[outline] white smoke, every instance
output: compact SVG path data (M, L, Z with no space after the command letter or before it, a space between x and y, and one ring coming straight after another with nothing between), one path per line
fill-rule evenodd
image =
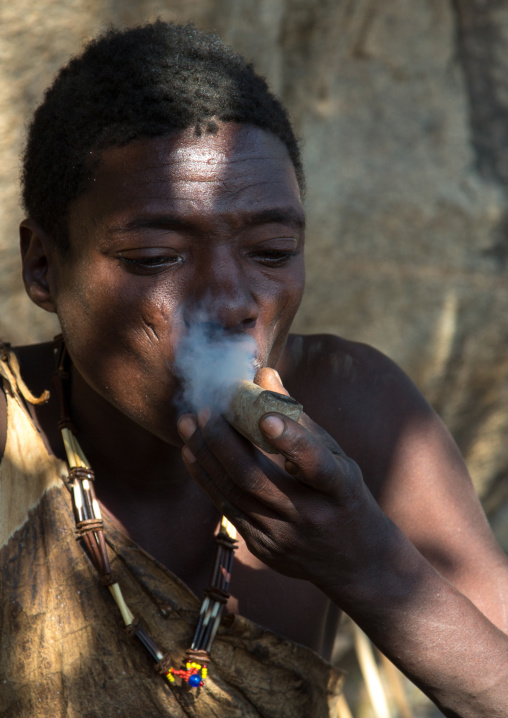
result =
M244 334L230 334L209 319L203 321L203 315L199 314L183 336L178 347L173 369L182 382L182 390L177 402L178 408L182 411L196 412L203 407L212 407L220 412L224 411L228 403L231 390L236 382L243 379L252 380L257 369L256 356L257 345L254 339Z

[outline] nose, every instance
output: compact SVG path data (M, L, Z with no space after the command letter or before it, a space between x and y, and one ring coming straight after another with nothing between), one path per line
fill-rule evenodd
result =
M206 323L212 335L217 331L244 331L255 326L259 313L259 306L253 293L248 274L241 266L241 260L232 256L227 252L221 252L210 258L201 268L196 277L196 284L186 308L185 316L186 322L191 323L198 321Z

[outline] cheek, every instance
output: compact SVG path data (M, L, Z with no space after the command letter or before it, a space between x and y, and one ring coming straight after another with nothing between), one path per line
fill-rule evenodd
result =
M74 282L71 289L59 305L59 317L70 355L83 378L100 394L124 410L128 403L133 411L136 406L146 403L146 395L166 403L171 396L173 388L169 369L183 326L176 292L167 287L163 290L156 286L148 286L148 282L132 281L130 277L113 280L111 274L106 275L98 269L93 275L93 281Z
M305 274L303 262L300 262L298 266L291 272L284 282L281 282L276 295L276 299L278 306L277 310L279 314L280 321L286 323L291 323L299 307L303 294L305 283Z
M268 304L269 308L271 330L268 339L270 347L267 358L267 363L270 367L275 365L282 351L295 316L302 298L305 281L305 274L302 265L298 272L293 271L286 281L279 284L276 291L271 294L271 299Z
M150 283L143 278L132 278L124 273L106 272L99 267L91 271L88 279L72 282L58 304L58 314L63 327L73 336L79 335L82 343L99 341L105 344L116 344L120 338L122 344L126 347L131 344L161 344L170 332L171 327L179 318L178 293L167 287L162 288L156 283Z

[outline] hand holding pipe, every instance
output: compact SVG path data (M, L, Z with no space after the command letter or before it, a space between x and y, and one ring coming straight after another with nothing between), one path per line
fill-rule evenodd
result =
M265 389L250 381L242 380L235 385L232 391L232 395L225 413L226 418L240 434L267 453L274 454L278 453L263 436L259 428L259 421L262 416L268 413L277 412L298 422L304 407L291 397L280 393Z

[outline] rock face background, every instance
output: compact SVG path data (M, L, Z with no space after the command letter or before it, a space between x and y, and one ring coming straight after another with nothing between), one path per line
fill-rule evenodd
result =
M18 343L44 339L56 332L52 317L32 308L20 285L17 244L19 156L26 122L55 71L88 39L109 24L126 25L159 17L179 21L192 20L201 28L214 30L254 62L288 106L303 142L308 181L308 290L295 328L301 332L335 332L379 347L407 370L444 418L461 447L495 527L508 550L508 519L508 479L508 280L508 2L501 0L422 0L416 4L398 0L194 0L191 4L183 0L75 0L3 1L1 5L0 132L1 262L0 335Z

